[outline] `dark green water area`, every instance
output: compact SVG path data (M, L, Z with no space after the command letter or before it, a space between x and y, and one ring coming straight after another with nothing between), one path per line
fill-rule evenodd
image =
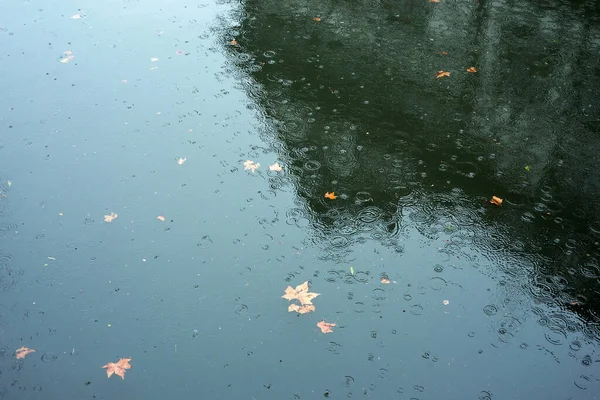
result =
M373 1L311 0L1 1L0 9L0 399L206 399L227 400L350 399L405 400L595 399L600 396L600 5L597 1L423 0ZM120 359L129 359L130 369L110 371ZM294 290L306 282L314 297Z

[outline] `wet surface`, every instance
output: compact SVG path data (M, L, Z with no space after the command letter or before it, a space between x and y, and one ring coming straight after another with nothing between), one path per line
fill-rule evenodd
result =
M0 131L0 399L119 398L311 399L318 398L439 399L594 399L599 390L600 303L599 135L600 10L594 2L439 1L382 3L290 2L158 2L116 1L84 7L68 0L60 5L3 2L0 29L1 110ZM302 315L288 311L289 302L280 296L308 280L315 310ZM103 364L132 358L124 379L106 376ZM316 325L322 320L337 324L325 335ZM21 346L36 349L21 360L15 356ZM488 203L493 195L503 199L501 207ZM283 170L269 169L277 161Z

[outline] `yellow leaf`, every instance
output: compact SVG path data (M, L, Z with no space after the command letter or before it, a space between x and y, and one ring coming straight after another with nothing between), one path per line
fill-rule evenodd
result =
M112 211L110 215L104 215L104 221L109 223L111 222L118 217L118 214L117 214L113 212Z
M497 206L501 206L503 201L504 200L496 196L493 196L491 200L490 199L490 204L493 204Z

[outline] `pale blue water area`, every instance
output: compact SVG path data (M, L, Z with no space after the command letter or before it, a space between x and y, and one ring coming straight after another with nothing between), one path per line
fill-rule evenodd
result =
M594 2L420 1L342 3L323 0L274 2L111 1L107 2L0 2L0 397L8 399L164 398L261 399L373 398L378 399L595 399L598 392L600 204L597 197L600 112L597 105L600 39L599 8ZM281 297L288 285L295 287L309 280L315 310L302 315L288 311L289 302ZM107 376L102 365L131 357L125 378ZM332 333L321 333L318 321L335 323ZM36 350L20 360L15 357L22 346ZM247 159L261 165L255 171L243 169ZM489 203L493 195L504 199L501 207ZM278 161L283 171L268 169ZM451 76L435 78L443 70Z

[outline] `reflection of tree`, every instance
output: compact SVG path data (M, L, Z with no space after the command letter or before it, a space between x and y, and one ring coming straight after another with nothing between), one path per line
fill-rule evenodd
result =
M276 126L274 140L298 181L297 190L322 233L348 240L367 235L393 243L403 225L414 223L425 236L486 220L506 235L492 238L480 228L475 228L473 243L494 248L497 254L518 253L536 265L550 265L555 261L553 269L540 272L565 277L570 283L560 286L566 303L574 302L575 296L583 294L591 301L598 279L565 272L570 268L577 271L580 263L592 263L599 246L589 229L600 229L600 225L589 225L599 215L600 203L596 198L600 179L597 169L600 117L595 100L600 97L598 48L600 33L585 12L598 17L598 10L582 8L567 14L560 7L523 2L449 2L441 6L413 1L372 3L310 2L247 2L240 28L228 35L236 37L240 47L230 47L240 66L255 81L246 87ZM493 213L484 212L483 200L494 194L507 198L507 206ZM334 190L349 197L336 202L324 201L322 193ZM436 70L451 70L451 78L435 79ZM477 66L478 74L465 73L468 66Z

